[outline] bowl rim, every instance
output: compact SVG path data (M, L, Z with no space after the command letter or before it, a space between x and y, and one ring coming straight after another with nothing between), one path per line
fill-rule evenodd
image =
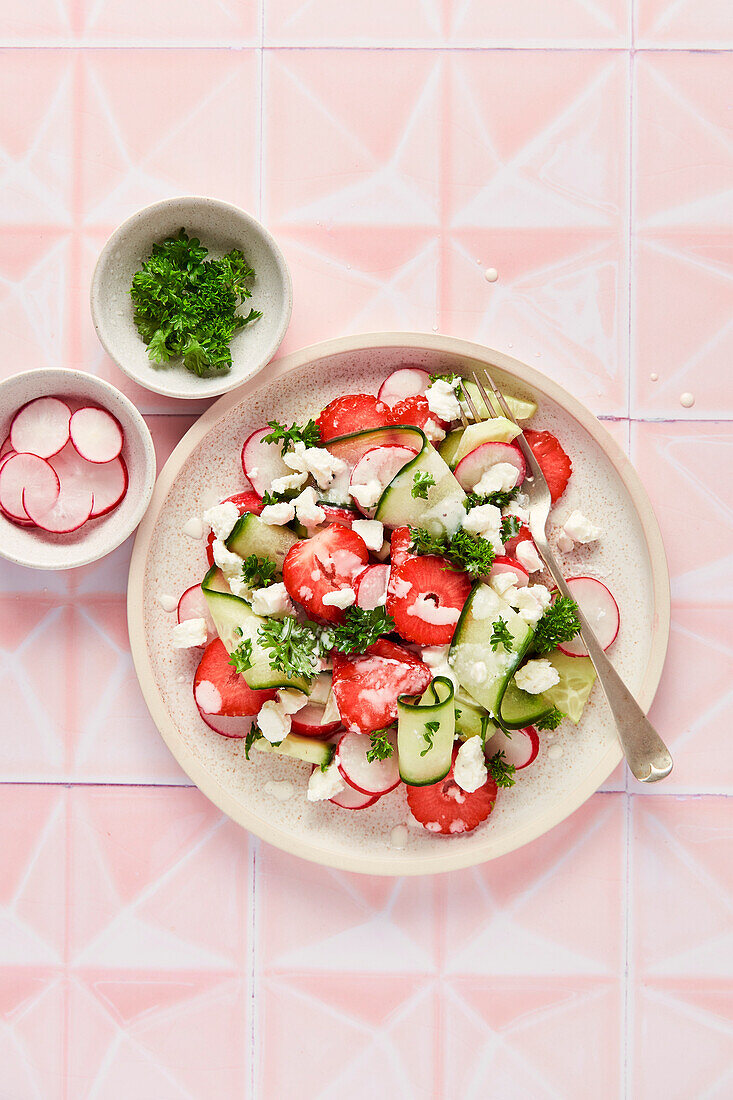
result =
M142 444L145 462L142 491L138 502L127 522L121 529L119 537L115 536L110 545L99 553L81 554L77 560L58 564L30 562L6 550L0 538L0 557L26 568L48 571L63 571L91 564L104 558L114 551L135 531L145 514L152 498L156 480L157 462L154 444L150 430L144 418L129 397L107 380L83 370L61 367L48 367L16 372L0 381L0 398L5 387L20 380L37 378L45 383L56 377L76 378L91 386L95 393L107 395L120 402L129 416ZM78 544L80 552L86 544L83 540ZM114 411L105 402L104 407L109 411Z
M284 339L292 316L293 300L292 277L285 257L273 235L259 220L237 205L211 196L195 195L180 195L157 201L140 208L123 221L109 236L99 252L91 278L89 295L91 315L96 334L105 352L125 375L145 389L178 400L206 400L218 397L250 382L272 361ZM145 381L140 374L134 373L125 365L124 358L117 355L104 323L104 311L100 304L102 299L101 286L103 263L124 238L127 232L138 224L146 221L157 212L180 203L205 204L218 208L223 214L242 220L261 235L272 255L283 282L284 291L279 322L259 364L244 380L231 371L223 376L219 384L210 386L205 392L184 393L162 384L157 384L155 377L150 381Z
M427 856L384 859L371 854L355 857L320 847L249 813L179 738L175 722L169 716L156 683L144 630L143 591L146 558L156 520L180 468L213 426L259 384L255 379L215 402L185 434L159 475L151 505L138 530L130 564L127 607L131 652L143 695L158 730L181 767L205 795L228 816L255 835L296 856L345 871L391 876L436 874L480 864L514 850L544 834L580 807L605 780L624 757L619 742L612 743L593 769L542 816L513 831L511 843L502 842L501 834L488 840L484 851L453 846ZM642 683L636 697L645 712L649 709L660 681L669 639L671 610L669 571L661 533L651 502L630 460L596 417L555 381L515 358L482 345L449 336L406 332L390 332L348 336L310 345L275 361L267 385L316 360L337 354L391 348L413 351L431 350L465 358L486 366L494 366L561 405L579 422L608 457L632 500L651 562L653 605L650 652Z

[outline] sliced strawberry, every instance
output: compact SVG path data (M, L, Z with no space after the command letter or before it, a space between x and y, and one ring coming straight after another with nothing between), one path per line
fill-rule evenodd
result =
M283 580L290 597L304 607L308 613L330 622L338 622L343 619L344 609L329 603L324 603L324 597L345 588L353 589L353 582L369 560L369 552L362 538L352 530L340 524L330 524L309 538L298 542L290 548L283 564Z
M240 516L249 511L255 515L260 515L264 506L262 500L257 493L251 490L247 490L225 498L221 503L232 502L239 508ZM213 532L210 532L207 539L206 550L207 559L210 567L214 565L213 550L213 543L215 539Z
M335 438L371 428L386 426L393 422L391 418L392 410L375 396L366 394L342 395L330 403L322 412L317 421L323 443Z
M391 562L393 567L400 565L410 557L410 547L412 539L409 527L403 526L394 529L391 538Z
M392 423L413 426L424 429L430 420L433 426L444 427L444 422L438 419L430 410L427 399L422 395L415 395L399 402L391 408Z
M554 435L547 431L525 430L524 435L537 460L547 481L553 503L557 501L565 490L572 472L572 462Z
M344 727L354 732L367 733L386 727L396 719L398 697L402 694L416 694L424 692L431 680L430 669L407 649L381 638L364 655L348 656L338 653L334 654L333 691Z
M516 553L516 548L522 541L532 541L532 537L529 529L525 524L520 522L520 528L518 534L509 538L504 545L505 555L509 557L514 557Z
M243 716L256 715L266 701L275 698L276 692L272 690L253 690L247 684L243 675L237 672L229 662L229 655L223 643L217 638L208 645L204 652L194 677L194 696L198 706L205 713L233 716Z
M387 612L393 617L397 632L406 640L423 645L444 645L451 641L461 612L471 590L471 581L465 573L452 569L443 557L435 555L413 556L392 569L387 591Z
M469 832L488 817L494 807L498 792L496 783L490 773L486 783L471 794L462 790L453 779L453 765L448 775L437 783L424 786L406 786L407 801L414 818L429 831L437 834L450 835ZM455 747L453 754L453 764L459 750Z

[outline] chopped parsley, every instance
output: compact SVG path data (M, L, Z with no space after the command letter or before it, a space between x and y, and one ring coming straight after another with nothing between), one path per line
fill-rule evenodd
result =
M498 787L508 788L514 785L515 781L515 766L510 764L506 760L504 751L500 750L487 761L487 766L490 774L494 779Z
M300 623L290 616L280 620L267 618L258 629L258 640L262 648L269 650L270 668L283 672L286 676L300 676L311 680L316 674L318 657L320 656L320 637L314 624Z
M506 622L503 618L499 617L497 621L492 624L493 631L489 641L492 651L496 651L501 644L506 652L511 652L513 647L513 636L510 631Z
M287 493L274 493L269 491L265 491L262 497L263 507L266 507L289 501L289 497Z
M444 381L453 386L455 394L460 399L463 395L462 384L463 380L461 376L455 373L449 374L430 374L430 380L431 384L437 381Z
M242 674L252 667L252 643L251 639L245 639L231 652L228 663L232 666L238 674Z
M571 597L559 596L545 611L537 624L532 642L532 648L535 653L547 653L576 636L580 629L577 604Z
M249 731L246 736L244 744L245 757L248 761L250 758L250 751L255 742L261 737L261 733L257 724L256 721L253 721Z
M320 446L321 436L319 426L311 419L303 426L293 424L288 427L276 420L269 421L268 424L272 431L262 438L264 443L280 443L283 453L292 447L296 442L303 442L307 448Z
M509 515L503 517L501 521L500 536L504 544L519 533L522 525L520 519L515 515Z
M424 739L426 743L426 747L420 752L420 756L423 757L433 748L434 738L439 728L439 722L435 720L426 723L424 729Z
M242 577L245 583L251 588L265 588L275 583L276 564L271 559L253 554L243 560L242 569Z
M418 498L427 499L429 488L435 485L435 479L428 471L416 471L413 478L413 485L411 489L411 497Z
M228 372L232 362L229 344L236 333L262 315L252 308L246 316L237 312L239 305L252 295L247 283L256 275L240 250L234 249L219 260L205 260L209 250L182 228L177 235L154 245L150 255L133 277L130 292L134 307L134 322L141 337L147 345L150 361L161 364L180 358L187 370L201 377Z
M488 504L501 508L505 507L515 499L517 493L517 489L506 490L498 490L485 494L481 495L474 493L469 493L464 502L464 506L469 512L472 508Z
M560 711L557 707L553 707L552 711L543 718L537 720L534 724L536 729L541 730L555 730L566 716L563 712Z
M393 755L394 749L393 745L388 736L389 730L385 728L380 730L373 731L370 735L371 748L366 751L366 758L369 763L390 758Z
M473 535L461 529L450 536L444 534L433 536L426 529L410 527L411 539L410 551L419 555L434 554L446 557L453 568L467 572L473 578L478 578L489 573L494 560L494 553L491 543L479 536Z
M382 606L369 610L351 606L345 610L343 622L329 629L333 647L342 653L363 653L382 636L393 631L395 627L393 619Z

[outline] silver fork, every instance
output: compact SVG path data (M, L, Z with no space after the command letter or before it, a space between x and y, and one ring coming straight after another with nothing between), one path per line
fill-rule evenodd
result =
M620 742L629 767L635 777L642 782L655 782L668 776L674 766L671 754L607 657L583 613L579 609L580 636L588 652L611 710ZM521 430L514 442L521 448L530 473L523 486L530 499L530 529L536 546L561 594L573 598L548 544L546 526L551 503L550 492L544 475ZM515 424L515 419L502 395L486 372L486 380L503 415ZM487 410L491 411L491 399L475 371L473 377ZM465 387L463 397L475 421L483 419ZM462 408L461 417L465 429L469 422Z

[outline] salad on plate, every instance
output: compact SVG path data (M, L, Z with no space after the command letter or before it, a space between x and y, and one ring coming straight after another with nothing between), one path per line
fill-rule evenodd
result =
M202 719L215 734L242 740L247 767L263 752L307 762L312 769L303 794L309 801L362 810L401 787L413 818L429 832L450 836L471 831L488 818L503 788L510 788L541 752L543 732L580 719L596 676L578 635L579 603L606 649L619 631L619 610L608 588L593 576L569 577L573 600L556 595L530 534L525 461L514 441L521 428L485 403L472 382L406 365L393 372L375 394L343 394L300 426L272 421L243 440L242 465L248 484L206 511L208 572L179 599L172 646L203 649L193 677L193 696ZM523 432L549 483L553 504L561 498L572 474L572 462L553 433L526 427ZM602 531L577 509L553 532L559 551L597 541ZM467 390L485 420L461 428L461 400ZM536 413L535 403L506 395L512 414L525 425Z

